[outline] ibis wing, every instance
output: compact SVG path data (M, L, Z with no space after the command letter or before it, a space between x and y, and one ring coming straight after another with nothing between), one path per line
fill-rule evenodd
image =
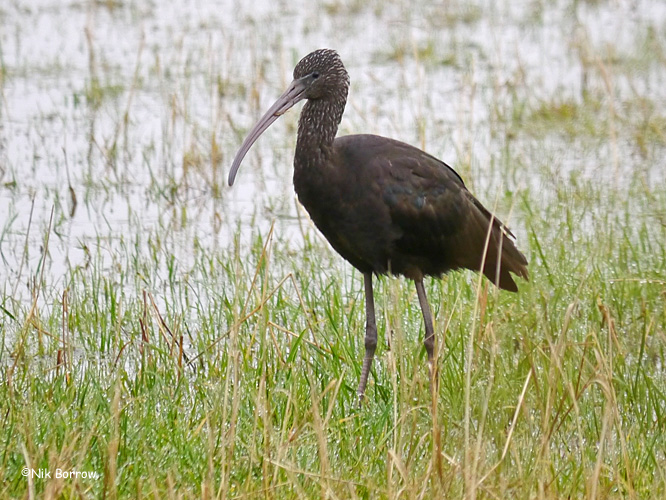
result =
M445 163L418 149L402 143L396 143L390 150L391 154L375 154L370 166L389 214L396 235L392 259L394 268L400 273L417 276L421 274L439 275L451 269L462 268L480 270L501 288L517 290L509 271L527 278L526 260L513 243L514 236L507 227L489 211L468 191L459 175Z
M390 158L375 157L376 167L384 172L379 176L383 201L389 210L392 223L399 231L400 237L395 240L396 254L409 258L420 258L416 265L429 274L439 274L449 269L474 266L469 256L473 256L477 267L481 261L477 247L482 246L491 219L486 216L487 211L480 210L458 174L444 163L415 148L405 149L403 155Z
M381 242L371 255L382 255L380 265L376 259L372 267L415 278L425 275L440 275L452 269L465 268L482 271L495 283L502 288L513 290L517 288L508 271L527 277L526 260L513 244L509 230L495 217L468 191L459 175L445 163L418 149L401 142L377 136L361 135L337 138L334 145L341 156L339 164L347 181L344 198L354 205L355 224L367 240L371 236ZM374 229L361 224L374 222ZM373 248L368 243L363 248Z

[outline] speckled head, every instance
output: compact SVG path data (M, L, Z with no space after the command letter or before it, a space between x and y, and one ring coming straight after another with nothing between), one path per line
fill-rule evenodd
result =
M337 52L329 49L321 49L308 54L299 62L294 70L294 79L286 90L255 125L248 134L233 161L228 180L230 186L233 184L242 160L252 145L265 130L279 117L301 100L307 99L308 103L304 108L299 125L299 139L304 134L321 143L332 143L344 111L349 85L349 76ZM303 121L313 125L307 129L300 127Z
M293 73L294 80L307 80L308 87L305 93L305 98L310 99L319 99L327 97L332 94L338 95L343 92L346 98L349 85L349 76L339 55L335 50L329 49L321 49L314 51L302 58L296 66Z

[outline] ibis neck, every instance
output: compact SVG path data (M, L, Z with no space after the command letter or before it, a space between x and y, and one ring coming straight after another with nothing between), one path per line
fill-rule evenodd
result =
M346 97L346 93L335 98L308 100L305 104L300 115L295 160L295 169L300 169L323 164L332 152L332 147L344 110Z

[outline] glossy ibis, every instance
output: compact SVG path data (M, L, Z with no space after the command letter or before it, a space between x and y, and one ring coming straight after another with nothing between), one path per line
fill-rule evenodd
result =
M423 283L424 275L440 277L448 271L463 268L480 271L499 288L515 292L517 288L510 272L528 279L527 260L513 243L513 234L467 190L460 176L444 162L408 144L375 135L351 135L335 138L348 96L349 76L337 52L323 48L306 55L295 67L291 84L251 130L234 159L228 181L232 186L242 160L254 142L277 118L301 100L306 99L299 120L293 180L298 198L316 225L337 252L363 274L366 300L365 354L358 390L359 401L363 398L377 342L372 279L373 274L402 275L414 281L425 324L425 343L430 368L431 386L435 376L433 362L435 341L432 318Z

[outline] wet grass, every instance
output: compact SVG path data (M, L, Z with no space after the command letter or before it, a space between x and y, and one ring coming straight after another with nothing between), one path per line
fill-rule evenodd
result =
M585 36L573 57L585 75L584 84L550 93L533 85L529 68L520 66L504 73L471 68L443 95L460 96L462 112L454 121L436 120L447 111L426 103L393 130L416 138L438 156L447 147L459 153L451 161L481 200L514 228L530 261L530 282L520 282L518 295L499 291L469 271L426 283L438 333L439 388L432 399L424 353L422 319L413 285L403 280L378 278L375 291L380 341L365 404L357 409L355 393L363 354L364 308L362 277L336 255L303 214L256 166L284 174L278 165L289 162L294 140L281 138L245 162L243 173L259 186L241 218L230 210L223 169L246 130L241 116L261 113L260 96L274 92L265 82L275 69L263 50L253 53L254 82L210 61L200 81L194 68L155 62L147 79L137 61L124 79L103 67L104 45L92 30L83 43L90 63L74 91L90 119L83 152L65 142L46 153L64 189L25 175L24 164L0 150L3 206L9 207L0 227L0 260L21 267L4 281L0 300L0 497L57 498L657 498L666 496L666 188L662 167L666 132L662 95L644 82L663 72L663 49L647 53L594 46ZM476 43L459 39L449 59L439 40L399 41L368 56L407 82L416 63L426 83L443 68L456 73L461 60L482 64L486 54ZM145 88L160 81L162 141L152 138L135 147L144 132L138 105L151 99ZM354 96L343 127L359 132L386 117ZM482 8L460 6L431 19L432 25L477 25L487 20ZM332 16L363 15L363 4L331 2L322 8ZM95 226L92 235L72 232L73 221L84 212ZM96 2L97 7L123 17L124 2ZM56 470L96 473L96 478L57 478ZM29 161L38 163L49 137L39 139ZM662 46L649 28L637 45ZM1 49L3 93L9 90L5 51ZM25 466L52 477L24 477ZM464 114L481 103L481 119ZM241 113L234 115L230 98L241 100ZM588 8L603 9L605 2L584 2ZM283 130L293 135L293 115ZM142 61L140 47L128 59ZM295 51L284 50L287 67Z
M159 233L126 241L126 252L112 274L93 261L86 267L70 270L60 287L51 287L32 276L36 303L3 304L2 464L4 497L34 491L48 495L229 497L260 496L416 497L423 496L542 497L618 496L644 498L663 495L666 440L665 354L666 333L666 226L657 219L666 213L666 192L634 182L624 194L589 182L567 187L560 203L543 207L535 192L523 191L515 209L524 219L528 237L520 243L531 257L531 282L521 284L519 295L499 293L470 273L456 273L428 285L440 338L447 337L439 353L440 385L435 408L431 408L420 315L413 287L396 280L379 279L380 347L365 406L355 409L364 316L361 278L348 270L318 238L307 240L304 251L295 252L276 234L254 234L252 247L213 252L192 243L193 265L183 269ZM37 470L98 471L101 480L27 480L19 473L25 465ZM590 207L608 207L608 213L590 216ZM150 249L145 256L134 254L138 246Z

